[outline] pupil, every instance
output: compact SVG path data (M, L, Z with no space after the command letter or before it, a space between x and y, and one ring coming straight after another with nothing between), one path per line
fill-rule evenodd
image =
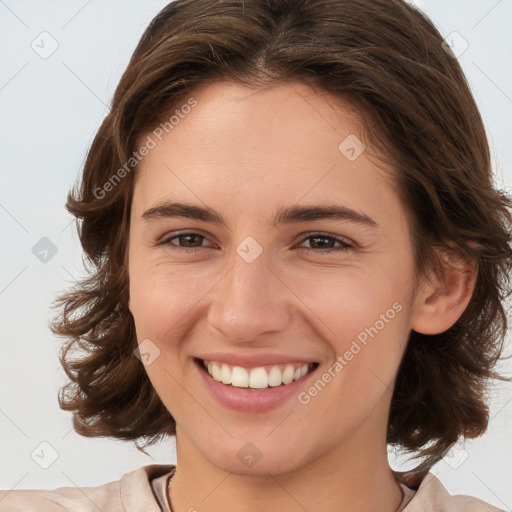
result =
M198 237L197 235L191 234L185 234L187 235L182 235L182 238L185 238L187 240L185 245L188 246L189 246L189 241L190 243L192 238L192 245L193 243L193 239Z
M316 241L314 245L318 247L319 244L321 246L319 247L324 247L329 245L326 237L324 237L318 236L313 239L315 240L323 240L324 242L324 244L320 243L321 244L316 243Z

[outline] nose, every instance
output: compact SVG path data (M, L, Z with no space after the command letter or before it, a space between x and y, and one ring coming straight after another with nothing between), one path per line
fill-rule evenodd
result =
M208 325L215 330L220 331L226 339L236 342L253 342L273 333L286 329L291 317L291 307L290 298L292 294L277 271L270 268L264 252L255 261L248 263L236 253L232 259L232 266L210 293L211 300L207 318Z

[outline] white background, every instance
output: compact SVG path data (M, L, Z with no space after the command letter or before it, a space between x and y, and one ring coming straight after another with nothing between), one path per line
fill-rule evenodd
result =
M74 226L64 207L66 195L80 171L87 150L104 116L116 85L143 30L166 1L75 0L45 1L0 0L0 162L1 182L0 193L1 257L0 274L1 355L0 362L0 488L53 488L76 485L91 486L119 479L122 474L150 463L175 463L174 439L148 449L151 458L140 453L128 442L80 437L71 429L71 414L58 409L57 391L66 379L57 357L60 341L49 332L48 323L53 314L50 307L57 294L82 273L81 254ZM470 45L459 58L488 128L498 187L512 189L512 0L417 0L417 4L432 18L445 37L456 30L455 49L463 49L464 39ZM449 461L440 461L434 471L452 494L471 494L509 511L512 506L512 384L499 385L493 390L490 428L484 437L465 443L467 453L459 449ZM31 251L42 237L49 238L58 252L44 264ZM53 448L59 456L47 470L40 467L30 455L35 450L50 462ZM33 40L43 50L42 37L46 51L58 43L56 51L44 60L31 46ZM511 362L502 367L511 375Z

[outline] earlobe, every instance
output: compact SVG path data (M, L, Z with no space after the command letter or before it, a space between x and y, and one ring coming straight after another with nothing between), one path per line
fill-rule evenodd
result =
M477 271L475 265L472 265L467 261L460 258L455 261L447 261L443 268L444 274L442 280L432 275L430 282L424 284L417 295L411 322L411 328L417 332L428 335L439 334L447 330L457 322L469 303L475 287Z

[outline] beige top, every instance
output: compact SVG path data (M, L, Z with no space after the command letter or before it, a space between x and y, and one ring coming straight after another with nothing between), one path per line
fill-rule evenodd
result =
M139 468L123 475L120 480L93 487L63 487L53 490L14 490L0 491L0 512L99 512L170 512L167 490L175 469L174 465L153 464ZM466 496L451 496L437 478L432 474L426 474L417 491L400 484L404 493L404 498L397 512L505 512L478 499Z

